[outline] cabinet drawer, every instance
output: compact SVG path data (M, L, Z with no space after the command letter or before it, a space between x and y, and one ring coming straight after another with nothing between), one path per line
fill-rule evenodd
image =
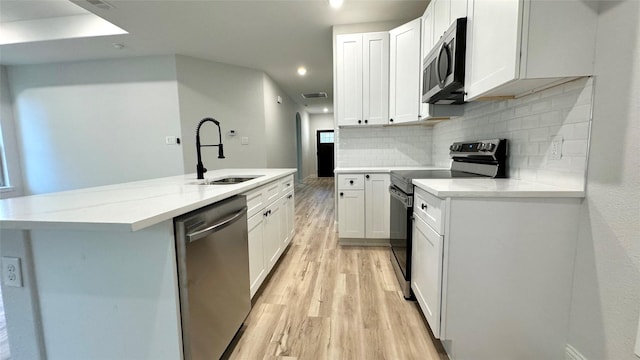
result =
M294 175L290 175L280 180L280 196L282 196L293 190L294 184Z
M414 214L428 224L437 232L442 235L444 231L444 212L445 202L444 200L434 196L415 186L414 199Z
M247 217L250 218L257 213L266 206L265 201L264 190L267 186L262 186L262 187L252 190L244 194L246 196L247 206Z
M360 190L364 189L364 174L338 174L338 190Z
M280 183L279 181L275 181L266 185L263 190L265 199L265 205L269 204L278 198L278 196L280 193Z

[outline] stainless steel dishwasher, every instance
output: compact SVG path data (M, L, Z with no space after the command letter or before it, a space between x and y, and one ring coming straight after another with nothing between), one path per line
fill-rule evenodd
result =
M174 219L175 228L182 329L184 360L205 360L219 359L242 325L250 310L249 270L246 201L245 196L236 196L181 216Z

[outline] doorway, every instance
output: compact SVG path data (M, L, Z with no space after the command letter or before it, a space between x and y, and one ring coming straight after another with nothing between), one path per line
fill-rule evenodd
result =
M334 177L334 130L317 130L316 142L317 146L317 177Z

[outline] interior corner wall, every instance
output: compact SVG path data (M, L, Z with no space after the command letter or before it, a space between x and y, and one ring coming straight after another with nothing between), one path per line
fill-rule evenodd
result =
M313 149L313 145L311 143L311 135L310 115L305 111L299 110L301 117L301 134L302 152L301 150L302 158L302 180L314 175L315 171L314 167L315 161L312 153Z
M22 178L26 195L44 193L174 175L183 173L182 153L180 146L165 146L165 135L179 136L178 109L175 63L173 55L112 60L75 62L53 64L8 66L9 85L13 100L17 141L21 158Z
M268 75L263 74L264 100L265 131L267 150L267 162L266 166L269 168L297 168L296 120L297 105L293 101Z
M640 145L640 53L640 2L633 0L600 2L596 48L594 105L586 186L587 194L581 209L568 341L585 359L594 360L606 359L627 360L639 360L633 353L637 334L640 309L640 187ZM624 51L620 51L620 43L614 40L624 34Z
M7 185L12 187L8 190L0 192L0 199L11 197L20 196L23 194L22 185L22 173L20 163L20 157L15 129L15 124L13 112L13 103L10 92L6 67L0 65L0 126L1 132L0 145L3 149L2 153L5 157L1 160L5 167L0 172L5 174Z
M265 135L265 127L263 73L257 70L179 55L176 58L180 122L182 137L181 146L183 153L184 169L185 173L195 173L196 165L195 132L200 120L207 117L215 118L221 125L225 159L217 159L218 153L215 148L202 148L202 158L204 166L210 170L225 168L261 168L267 166L267 156ZM212 122L206 122L201 129L201 144L219 144L218 129ZM242 137L248 138L248 145L242 145ZM236 130L234 137L229 134L229 130Z

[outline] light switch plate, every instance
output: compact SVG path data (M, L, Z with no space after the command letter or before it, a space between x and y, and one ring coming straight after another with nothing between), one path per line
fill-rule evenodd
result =
M2 271L3 281L6 286L17 287L22 287L22 282L21 263L20 258L12 257L2 257Z
M247 137L242 137L241 140L241 144L244 145L248 145L249 143L249 138Z

